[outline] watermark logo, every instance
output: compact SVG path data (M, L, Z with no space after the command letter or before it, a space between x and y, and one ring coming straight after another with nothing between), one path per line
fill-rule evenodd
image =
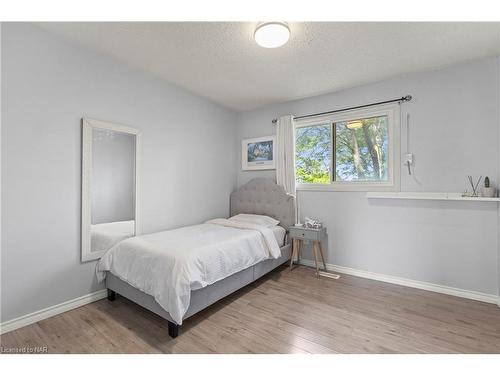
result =
M0 354L41 354L48 353L48 347L46 346L32 346L12 347L8 347L0 346Z

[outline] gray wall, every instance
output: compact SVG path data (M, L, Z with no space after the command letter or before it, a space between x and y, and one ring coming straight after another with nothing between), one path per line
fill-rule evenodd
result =
M2 156L1 322L102 289L95 281L95 262L80 264L81 116L130 125L143 131L142 174L142 195L143 229L146 233L200 222L206 219L229 214L229 193L235 188L236 174L233 161L237 158L235 139L235 114L206 100L93 52L67 42L29 24L10 24L2 23Z
M93 129L92 144L92 154L91 205L92 224L96 224L130 220L134 220L135 216L134 192L135 188L135 135L100 129Z
M364 192L321 192L299 191L298 196L303 216L317 217L326 224L329 235L327 261L332 264L491 294L498 294L498 205L494 203L467 202L366 200ZM499 169L499 65L495 57L433 71L411 75L326 95L286 103L238 115L238 146L241 139L269 135L275 132L270 119L287 114L300 115L384 100L409 94L413 95L413 102L403 105L403 119L408 111L411 116L410 146L415 158L414 174L410 176L402 169L401 186L403 191L461 192L466 188L466 175L488 175L497 184ZM247 172L238 167L238 185L242 184L254 177L261 176L275 177L274 171ZM406 127L402 126L402 139L406 139ZM402 142L401 153L406 152L406 142Z

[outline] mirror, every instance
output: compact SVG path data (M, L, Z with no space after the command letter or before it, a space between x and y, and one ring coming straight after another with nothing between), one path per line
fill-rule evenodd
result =
M91 119L84 118L82 122L83 126L82 169L82 262L100 258L106 251L122 240L139 234L138 201L138 157L140 146L140 135L138 130L124 126Z

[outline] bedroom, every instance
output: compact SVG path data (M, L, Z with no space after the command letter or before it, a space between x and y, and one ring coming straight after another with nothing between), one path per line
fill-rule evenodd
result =
M421 353L500 354L500 210L498 193L500 170L500 22L264 22L256 21L132 22L117 22L2 22L1 27L1 346L2 354L27 353L204 353L416 354Z

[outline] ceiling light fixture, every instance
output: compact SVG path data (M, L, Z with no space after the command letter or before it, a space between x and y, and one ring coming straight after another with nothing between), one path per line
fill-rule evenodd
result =
M360 120L352 120L354 121L349 121L347 124L347 128L352 130L361 128L363 126L363 122Z
M266 22L258 25L256 29L254 34L254 38L257 44L262 47L267 48L276 48L286 44L290 37L290 30L287 24L283 22Z

